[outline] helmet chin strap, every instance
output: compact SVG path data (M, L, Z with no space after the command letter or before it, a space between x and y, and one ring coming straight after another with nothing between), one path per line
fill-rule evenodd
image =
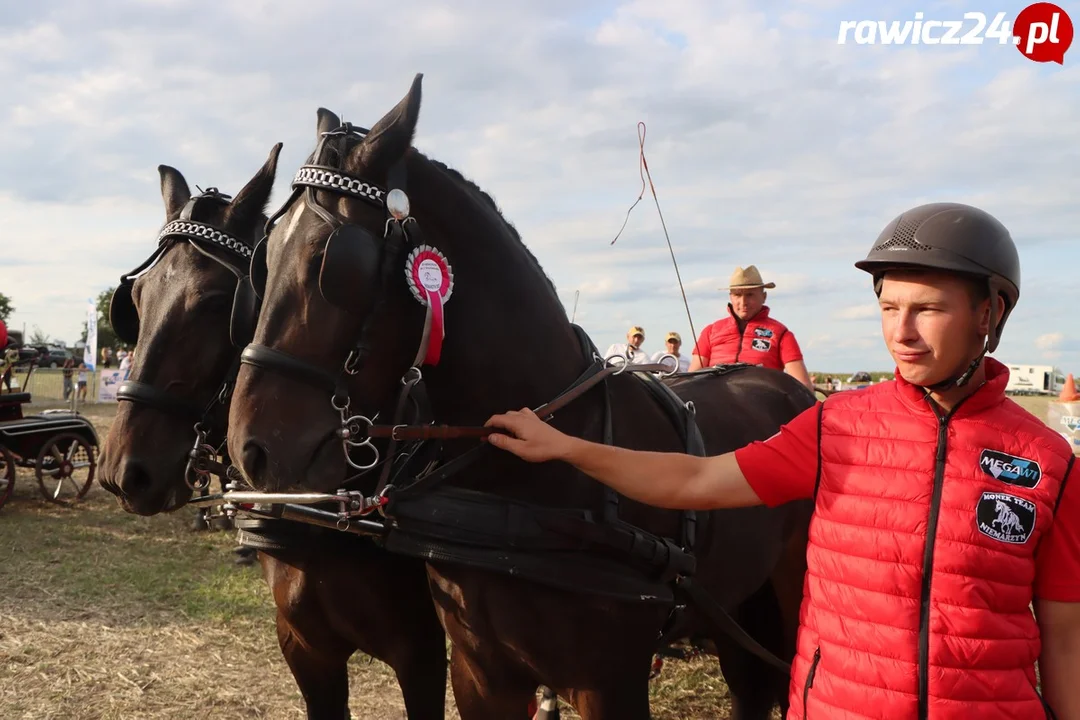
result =
M933 385L923 386L926 390L939 392L962 387L968 383L988 351L989 347L988 340L984 345L982 351L970 362L965 371L958 373L952 375L946 379Z

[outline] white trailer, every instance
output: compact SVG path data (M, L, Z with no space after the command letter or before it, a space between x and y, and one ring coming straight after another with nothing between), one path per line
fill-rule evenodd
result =
M1019 394L1058 395L1065 383L1065 376L1058 367L1046 365L1021 365L1011 364L1007 366L1010 374L1008 383L1006 387L1006 393Z

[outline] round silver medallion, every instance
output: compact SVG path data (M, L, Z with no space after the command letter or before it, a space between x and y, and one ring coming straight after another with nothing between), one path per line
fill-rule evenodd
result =
M399 221L401 221L408 217L410 209L408 195L400 189L396 188L389 191L386 200L386 205L391 216Z

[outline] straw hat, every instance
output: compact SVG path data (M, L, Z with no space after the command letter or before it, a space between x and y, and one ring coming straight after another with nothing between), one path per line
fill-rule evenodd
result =
M764 283L760 273L755 265L750 265L745 268L737 267L730 278L728 287L719 289L728 290L741 289L764 288L770 289L775 287L775 282Z

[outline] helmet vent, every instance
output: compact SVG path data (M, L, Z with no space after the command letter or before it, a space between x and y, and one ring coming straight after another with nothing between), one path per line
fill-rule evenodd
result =
M914 237L919 224L918 222L906 220L901 220L898 224L892 235L889 239L873 248L873 251L898 249L927 250L932 249L928 246L917 242Z

